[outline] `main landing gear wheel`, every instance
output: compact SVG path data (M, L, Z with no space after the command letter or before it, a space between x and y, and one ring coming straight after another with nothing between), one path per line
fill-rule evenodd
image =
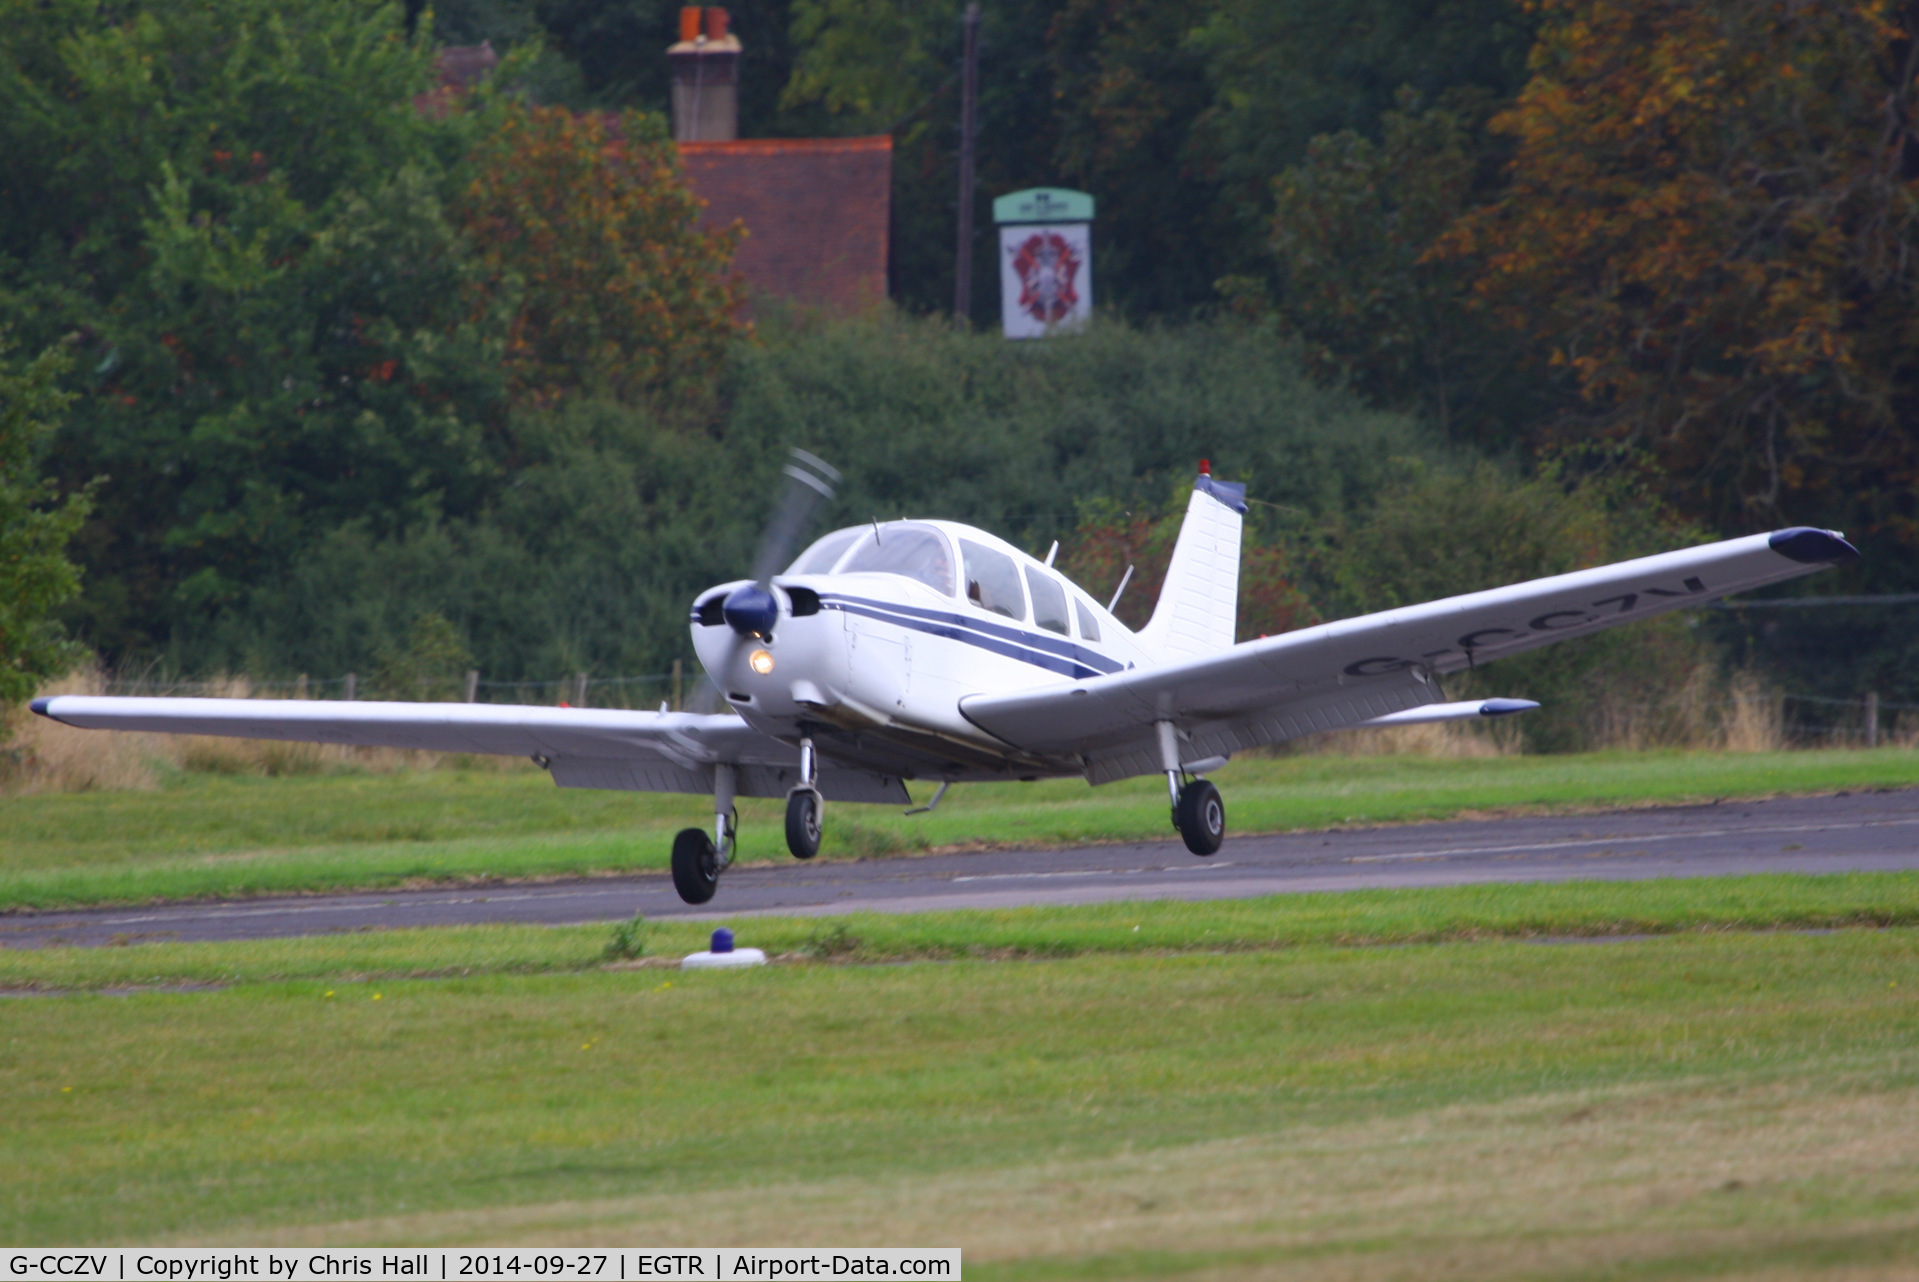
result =
M712 899L715 893L720 869L715 845L711 836L700 828L685 828L676 835L672 848L671 867L675 889L687 904L703 904Z
M1174 820L1188 849L1197 856L1211 856L1222 846L1225 827L1223 804L1217 787L1206 779L1193 779L1180 789Z
M818 853L821 842L821 799L818 792L801 787L789 795L786 812L785 831L788 848L794 857L801 860L810 860Z

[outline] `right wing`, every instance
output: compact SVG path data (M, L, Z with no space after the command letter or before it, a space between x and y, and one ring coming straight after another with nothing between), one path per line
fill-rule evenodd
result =
M1196 762L1311 733L1342 729L1441 701L1435 675L1456 672L1493 659L1788 579L1858 557L1855 549L1833 531L1795 528L1687 549L1311 627L1162 666L1136 669L1004 695L971 695L961 700L961 712L975 725L1020 750L1039 755L1079 757L1089 781L1101 783L1161 769L1153 723L1172 720L1181 741L1182 760Z
M782 797L798 780L798 751L750 727L737 716L486 704L181 698L133 698L63 695L33 700L32 711L75 727L533 757L547 766L559 786L659 792L713 793L716 764L734 765L739 796ZM829 800L910 803L899 778L821 762L820 789Z

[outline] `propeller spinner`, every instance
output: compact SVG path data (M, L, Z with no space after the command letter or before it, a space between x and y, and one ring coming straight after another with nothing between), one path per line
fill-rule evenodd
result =
M821 459L805 450L794 448L783 471L787 479L785 489L765 530L752 569L753 582L732 591L722 604L722 615L739 640L735 643L770 638L779 618L779 604L772 591L771 579L793 559L821 504L832 498L842 474ZM718 704L718 691L706 680L690 705L697 711L711 711Z

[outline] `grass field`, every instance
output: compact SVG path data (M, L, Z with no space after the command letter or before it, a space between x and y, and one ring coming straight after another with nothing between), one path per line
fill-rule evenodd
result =
M1898 872L1459 886L1408 890L1365 890L1202 902L1170 901L898 914L858 913L832 917L758 917L735 922L740 942L780 959L863 963L1023 959L1440 943L1461 941L1605 938L1722 931L1919 927L1919 873ZM505 925L344 933L232 943L145 942L106 948L0 949L0 994L254 984L296 980L361 981L580 972L607 965L615 926L556 927ZM624 925L641 940L640 965L670 965L706 944L711 923L668 919Z
M160 790L0 797L0 909L395 885L432 880L534 878L664 868L673 830L708 821L701 798L560 790L531 769L276 777L174 774ZM1738 754L1662 752L1550 757L1435 758L1303 756L1241 760L1218 772L1233 831L1249 832L1394 822L1498 811L1592 808L1878 787L1919 787L1919 752L1886 750ZM1162 784L1140 779L1095 790L1075 781L960 787L932 814L909 818L890 808L840 805L827 808L826 857L865 856L972 845L1057 844L1169 838ZM743 859L785 859L776 802L742 802Z
M129 979L225 979L229 988L8 998L0 1048L0 1238L15 1242L546 1243L960 1244L972 1277L1424 1278L1758 1276L1902 1277L1919 1249L1919 929L1783 933L1703 928L1915 919L1919 876L1889 875L1397 892L1259 901L939 915L924 919L853 918L835 942L821 922L748 922L749 941L910 964L792 964L733 974L597 969L591 960L607 931L496 930L0 955L12 969ZM1601 943L1525 942L1493 935L1574 934L1623 925L1682 933ZM385 968L473 972L440 979L371 978ZM689 928L658 926L655 952L689 946ZM1342 948L1329 940L1453 941Z

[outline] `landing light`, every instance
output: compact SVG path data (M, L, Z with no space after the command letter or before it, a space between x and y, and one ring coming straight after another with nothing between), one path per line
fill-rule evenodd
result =
M774 669L775 663L774 657L767 649L755 649L749 657L749 665L758 674L763 676L771 673Z

